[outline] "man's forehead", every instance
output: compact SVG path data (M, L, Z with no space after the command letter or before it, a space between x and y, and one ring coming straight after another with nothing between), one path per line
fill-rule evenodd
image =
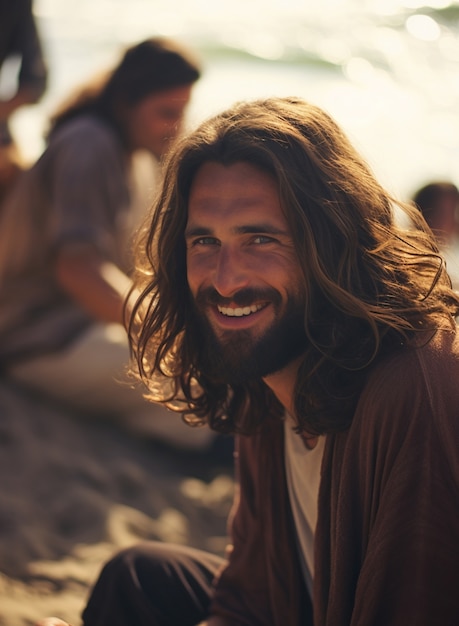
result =
M188 231L196 228L207 229L211 226L216 229L227 228L239 232L272 232L285 233L288 229L285 216L280 202L277 184L274 178L259 168L245 162L237 162L231 165L224 165L209 161L201 167L196 176L189 196L187 216Z
M213 161L209 161L202 164L196 172L191 183L188 204L208 198L222 198L239 196L241 202L252 203L257 196L264 197L278 196L278 187L275 178L257 166L244 161L238 161L228 165Z

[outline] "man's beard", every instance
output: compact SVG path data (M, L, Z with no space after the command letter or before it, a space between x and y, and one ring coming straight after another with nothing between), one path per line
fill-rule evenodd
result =
M229 300L221 297L212 287L198 292L195 302L199 337L200 369L207 377L216 382L237 385L263 378L275 372L279 371L304 352L306 345L306 336L304 326L304 302L299 296L290 294L287 300L284 312L280 313L282 302L281 294L274 289L257 290L253 289L241 290ZM268 301L275 311L275 318L270 327L261 334L254 337L252 329L223 331L217 336L206 315L206 311L209 306L216 305L226 306L230 303L236 306L244 307L260 301Z

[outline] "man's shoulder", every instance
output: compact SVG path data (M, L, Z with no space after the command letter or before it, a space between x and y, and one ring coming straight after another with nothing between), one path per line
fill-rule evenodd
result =
M428 379L441 381L443 372L448 371L452 374L456 370L459 376L459 334L451 330L440 330L432 334L422 334L408 345L402 347L384 358L373 368L369 378L369 383L385 382L395 388L405 386L410 382L414 384L417 380Z
M356 411L356 421L362 425L374 426L378 430L386 425L391 429L400 427L405 428L414 421L431 423L447 420L456 411L459 404L459 342L456 332L438 331L428 340L419 341L417 346L404 347L379 362L372 370L363 389Z

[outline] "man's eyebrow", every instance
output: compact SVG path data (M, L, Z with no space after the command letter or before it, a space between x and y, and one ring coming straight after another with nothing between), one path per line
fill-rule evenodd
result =
M234 227L232 230L234 234L257 234L288 235L288 232L273 225L268 223L257 223L253 224L248 224ZM213 230L204 226L198 225L185 229L185 238L200 236L209 236L213 235Z
M268 223L257 223L253 224L243 225L234 229L236 233L241 234L251 233L255 234L260 233L264 233L276 235L286 235L288 231L286 231Z
M190 238L200 236L208 236L212 235L212 230L209 228L202 226L194 226L196 227L186 228L184 234L185 238Z

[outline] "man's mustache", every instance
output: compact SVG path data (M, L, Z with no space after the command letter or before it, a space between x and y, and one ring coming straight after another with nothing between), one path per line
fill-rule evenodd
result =
M200 309L210 305L221 306L235 305L240 307L249 306L255 302L268 301L275 304L281 301L281 296L278 291L272 288L257 289L255 288L246 288L234 293L230 298L221 296L215 288L211 287L206 287L198 291L195 300L196 306Z

